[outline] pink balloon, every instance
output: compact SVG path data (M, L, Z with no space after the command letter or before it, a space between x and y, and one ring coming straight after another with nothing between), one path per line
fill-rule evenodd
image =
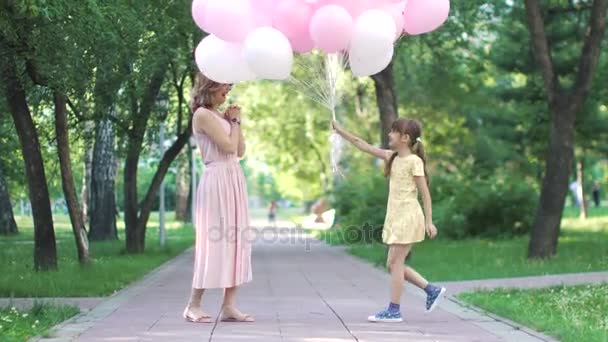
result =
M258 9L257 8L253 8L251 12L251 16L252 20L253 28L266 27L272 27L273 25L273 17L272 12L269 12Z
M319 8L311 19L310 28L310 35L316 47L323 50L328 53L333 53L345 50L348 46L352 37L353 25L353 20L350 14L342 7L335 5L329 5Z
M307 33L300 36L290 38L290 40L293 50L299 53L307 53L311 51L314 47L314 43L310 37L311 36Z
M339 6L343 8L350 14L352 18L355 18L363 12L369 9L375 8L381 6L384 2L384 0L319 0L315 2L315 7L318 8L329 5L335 5Z
M390 3L385 3L380 9L390 14L393 18L395 22L396 28L397 33L395 39L398 39L402 35L404 27L404 12L400 4Z
M194 0L192 4L192 15L193 19L196 24L200 29L205 31L207 30L205 20L205 14L206 10L207 0Z
M410 35L417 35L433 31L441 26L447 19L449 14L450 6L449 0L409 0L406 5L404 16L404 30Z
M288 37L302 36L308 34L310 23L313 13L312 7L300 0L285 0L280 3L275 12L274 17L274 27L281 31Z
M281 0L250 0L251 5L252 7L263 11L272 13L276 8Z
M206 7L205 22L209 32L215 35L221 39L230 42L242 42L253 28L252 15L252 11L248 0L208 0Z

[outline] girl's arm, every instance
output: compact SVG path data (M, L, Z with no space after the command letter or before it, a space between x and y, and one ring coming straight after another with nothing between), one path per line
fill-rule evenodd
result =
M414 178L417 185L419 191L422 197L425 215L425 227L427 235L432 239L436 237L437 233L437 230L433 223L432 218L432 201L429 188L425 176L415 176Z
M211 116L215 114L208 110L200 107L194 114L193 119L193 127L196 132L200 132L205 134L225 153L232 154L237 153L238 149L240 133L240 127L236 124L231 123L231 131L229 135L225 133L224 129L221 126L217 119Z
M373 146L362 139L352 134L343 128L337 121L333 121L332 125L336 132L346 140L348 141L361 151L381 159L386 160L390 157L390 150L386 150Z

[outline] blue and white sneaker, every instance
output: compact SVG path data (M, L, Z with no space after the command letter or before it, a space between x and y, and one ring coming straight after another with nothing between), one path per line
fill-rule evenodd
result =
M403 321L402 315L399 311L393 312L392 312L387 309L384 310L372 316L368 316L368 321L376 323L399 323Z
M426 312L429 313L433 311L438 305L445 295L446 291L447 291L445 287L435 287L427 294L426 305Z

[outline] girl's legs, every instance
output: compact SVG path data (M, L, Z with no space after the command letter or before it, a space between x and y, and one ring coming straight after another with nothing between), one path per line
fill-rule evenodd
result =
M389 252L387 260L387 267L391 275L391 303L395 305L399 305L401 301L401 296L403 291L404 279L404 263L407 256L411 249L411 245L391 245L389 248Z
M409 266L405 266L404 276L404 280L405 280L411 283L419 288L424 290L429 284L430 283L415 270Z
M411 245L390 245L387 260L387 267L391 275L391 300L387 309L380 312L375 315L368 317L368 320L372 322L380 322L395 323L402 322L402 317L400 311L400 304L404 281L404 263L407 255L411 249Z
M222 312L222 320L226 321L247 322L254 322L254 318L248 314L244 314L237 309L235 305L236 303L236 295L238 287L225 288L223 307Z
M415 270L409 266L405 266L405 270L403 274L404 279L409 282L421 289L425 291L427 295L426 306L426 310L430 312L436 307L443 294L446 292L446 289L444 288L430 283Z

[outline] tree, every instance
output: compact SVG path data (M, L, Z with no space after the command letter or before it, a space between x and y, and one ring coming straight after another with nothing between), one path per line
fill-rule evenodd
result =
M10 199L7 183L2 172L2 170L0 167L0 235L11 235L18 234L18 228L14 218L13 211Z
M0 64L2 68L2 79L4 86L4 94L20 140L22 153L26 169L30 201L31 202L34 222L34 269L43 271L57 268L57 257L55 235L46 177L39 140L35 125L27 102L26 91L22 75L23 69L20 73L16 61L25 62L31 67L32 66L10 45L19 44L18 42L9 42L3 31L0 35L0 50L2 54ZM17 15L10 6L2 10L16 16Z
M383 71L371 77L374 81L376 93L376 99L380 116L380 128L382 148L388 148L388 135L391 130L392 123L399 117L393 72L393 65L392 62Z
M63 190L68 209L77 248L78 260L81 265L86 265L90 263L89 246L83 217L78 200L71 164L70 157L69 137L66 98L63 94L55 93L54 96L56 133L61 172Z
M576 73L571 86L565 87L555 66L550 45L548 40L541 6L538 0L525 0L528 24L534 52L543 78L548 106L551 113L551 125L550 140L540 199L530 242L528 254L530 258L549 258L556 253L563 209L568 189L568 180L573 162L575 125L577 114L585 103L589 94L600 54L600 49L605 30L608 0L594 0L590 10L590 17Z

